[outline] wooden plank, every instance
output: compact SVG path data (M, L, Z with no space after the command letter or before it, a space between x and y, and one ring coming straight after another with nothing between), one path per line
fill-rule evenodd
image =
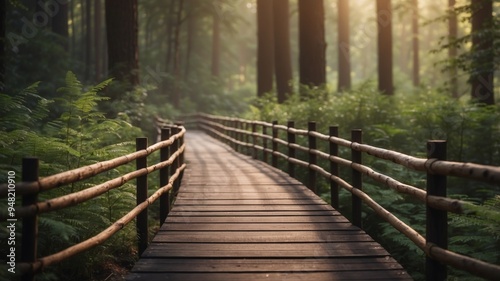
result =
M236 217L232 216L222 217L211 217L189 216L189 223L340 223L348 223L348 221L345 217L339 216L268 216L264 217L260 216L254 216ZM166 221L167 224L174 223L186 223L185 217L169 216Z
M355 230L359 229L355 227L350 223L278 223L255 223L237 224L215 223L192 223L187 219L187 223L165 224L161 227L160 231L224 231L222 230L231 231L319 231L326 230L347 231Z
M210 200L214 199L221 200L246 199L298 199L311 198L310 195L301 193L280 192L270 193L241 192L237 193L219 192L208 193L206 192L187 192L183 191L177 196L177 200L182 199L203 199Z
M196 243L328 243L351 242L373 242L372 238L364 233L359 231L353 231L345 232L345 234L334 231L257 231L251 232L241 231L237 232L233 231L192 232L188 231L160 231L152 241L156 243L174 242L181 243L187 243L191 242Z
M192 199L177 199L175 202L176 206L192 206L203 205L207 206L212 205L224 206L247 205L311 205L326 205L327 203L321 199L313 198L308 199L243 199L221 200Z
M282 258L286 257L293 258L359 257L373 257L377 256L382 257L388 256L388 254L378 243L372 242L344 242L340 243L295 243L291 244L279 243L205 243L152 243L141 257L155 258L170 257L182 257L186 258L197 257L209 257L220 258L224 257L241 258Z
M254 211L324 211L331 210L331 207L328 205L246 205L224 206L184 206L176 206L176 211L195 211L193 212L202 211L234 211L245 211L249 212Z
M169 213L169 217L175 216L186 217L225 217L229 216L234 217L259 216L261 217L270 216L279 216L283 217L292 216L326 216L324 215L340 216L340 212L332 210L327 211L323 210L315 211L314 210L310 211L264 211L188 211L180 211L175 208Z
M135 281L155 281L159 280L180 281L226 281L249 280L265 280L272 281L276 280L299 281L309 280L320 281L355 280L384 280L388 281L395 280L414 280L403 271L396 270L390 271L364 271L342 272L291 272L269 273L215 273L211 274L203 273L171 273L166 276L162 273L133 273L127 276L126 280Z
M334 272L378 270L402 270L402 267L393 259L389 257L375 257L373 258L364 258L356 259L344 258L326 259L322 258L312 259L202 259L198 258L188 259L141 259L134 268L134 272L204 272L208 273L219 272L282 272L285 270L288 272Z

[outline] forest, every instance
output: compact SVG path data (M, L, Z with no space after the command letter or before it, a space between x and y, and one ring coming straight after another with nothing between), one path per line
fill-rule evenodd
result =
M202 112L286 124L290 119L303 129L309 120L318 122L318 131L327 132L330 125L339 125L341 137L347 137L351 129L363 129L365 143L425 158L425 142L429 139L448 140L448 160L500 166L500 86L500 0L6 0L0 2L0 183L7 182L8 170L21 174L21 157L35 156L40 159L40 176L46 176L134 152L134 138L145 136L156 140L155 120L159 118L175 121L185 115ZM448 195L468 201L487 211L488 217L450 216L449 247L458 252L495 264L500 264L500 187L450 179ZM134 184L127 184L119 190L111 190L103 197L77 208L49 214L40 218L40 227L39 255L74 244L114 221L135 204ZM127 226L109 242L44 271L37 280L119 280L133 265L137 255L133 227ZM364 217L366 231L401 263L415 280L424 280L424 253L394 229L367 212ZM425 208L368 181L365 189L379 202L421 232L425 232ZM406 178L412 184L425 188L425 177L387 164L367 159L368 163L382 172ZM47 198L69 191L81 190L93 184L89 181L45 193ZM0 255L5 256L8 232L2 221L0 232ZM449 280L476 280L457 270L450 270ZM330 201L327 183L320 183L320 193L325 201ZM341 194L341 212L349 212L347 194ZM0 280L8 280L4 262L0 267ZM106 172L105 177L127 172L121 168ZM152 221L151 234L159 228Z

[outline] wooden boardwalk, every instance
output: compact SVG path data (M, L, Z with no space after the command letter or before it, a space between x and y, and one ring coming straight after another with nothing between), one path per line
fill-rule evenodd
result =
M186 137L187 146L186 161L188 165L177 199L165 223L125 280L232 280L412 280L402 267L377 243L363 231L353 225L330 206L299 182L278 170L235 152L228 147L202 133L190 131Z

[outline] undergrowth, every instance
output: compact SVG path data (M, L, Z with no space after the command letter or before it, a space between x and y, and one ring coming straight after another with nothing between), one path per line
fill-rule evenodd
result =
M367 82L347 92L333 93L323 89L310 89L308 95L294 95L283 104L278 104L273 94L256 100L250 110L242 117L270 122L276 120L282 125L289 121L295 121L297 128L306 129L308 120L317 122L318 131L328 135L328 126L339 125L340 138L350 139L350 129L362 129L364 143L424 158L426 157L426 141L430 139L443 139L448 141L448 160L500 166L500 107L475 104L468 101L451 99L441 92L422 89L412 93L399 93L394 96L382 96L371 83ZM448 177L448 195L471 203L468 207L472 210L464 215L449 215L449 249L495 264L500 263L500 230L497 226L500 215L500 187ZM388 224L376 216L366 205L363 211L364 229L390 252L416 280L424 280L425 255L409 240ZM364 191L385 208L425 236L425 206L407 196L399 194L364 176ZM414 172L390 162L364 155L363 163L382 173L408 184L425 189L425 174ZM351 194L345 191L340 191L340 211L349 218L351 214ZM471 276L461 271L450 268L449 280L475 280ZM330 201L329 185L323 180L319 180L317 188L324 199ZM341 167L341 177L350 181L351 173L349 168ZM303 168L298 174L298 178L304 183L307 179L307 171ZM340 156L350 160L350 150L341 148ZM297 142L307 146L307 137L297 137ZM324 151L328 151L327 143L322 143L318 146ZM328 170L328 162L319 160L319 164ZM307 156L298 154L304 161ZM280 163L281 168L286 168L285 163Z
M58 98L47 99L36 93L40 83L36 83L14 95L0 94L0 104L2 108L0 115L0 160L0 182L6 182L7 171L15 171L17 176L16 181L20 182L22 156L34 156L40 159L40 178L49 175L110 159L133 152L135 147L135 138L143 135L140 129L127 122L129 118L123 115L110 119L98 107L107 99L99 94L112 82L107 80L93 87L84 87L73 73L68 72L65 79L65 85L58 89ZM108 192L95 199L83 203L78 206L43 214L39 218L38 256L43 257L57 252L91 237L103 230L132 209L135 205L135 185L128 183L119 188ZM49 267L37 276L37 280L96 280L109 264L117 264L121 266L129 266L133 264L136 253L136 237L134 224L127 226L105 243L56 265ZM111 170L88 180L57 188L40 194L40 201L78 191L134 170L133 164ZM6 227L0 227L0 243L6 246L7 231ZM50 112L63 112L58 116L52 119ZM21 234L18 227L16 239L20 242ZM2 273L8 272L3 263ZM17 205L21 205L19 195ZM2 256L6 255L2 247ZM7 210L3 204L2 210Z

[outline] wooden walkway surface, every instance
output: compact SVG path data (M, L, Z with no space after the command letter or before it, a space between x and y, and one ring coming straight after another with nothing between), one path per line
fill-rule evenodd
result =
M238 154L219 142L202 133L190 131L186 139L187 146L186 161L188 165L177 199L166 221L148 248L125 280L197 280L316 280L412 280L402 267L377 243L363 231L353 225L330 206L299 182L282 172L249 157Z

